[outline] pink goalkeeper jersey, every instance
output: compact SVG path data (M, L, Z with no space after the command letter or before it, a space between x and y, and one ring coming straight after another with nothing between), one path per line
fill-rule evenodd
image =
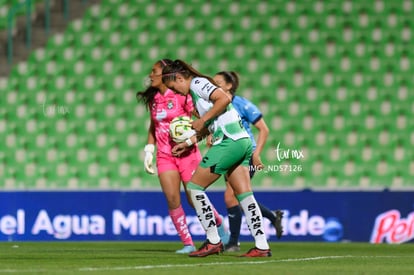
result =
M183 115L191 116L193 109L193 104L191 96L185 96L178 94L174 93L172 90L168 89L164 95L157 93L154 98L151 108L151 118L154 124L155 128L155 134L157 150L158 152L162 152L166 154L171 155L171 150L175 143L171 139L169 135L169 124L171 120L178 116Z

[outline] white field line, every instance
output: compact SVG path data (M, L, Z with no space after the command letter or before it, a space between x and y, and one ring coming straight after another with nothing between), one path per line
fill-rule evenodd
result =
M273 263L292 262L302 262L324 260L334 259L353 258L401 258L401 256L360 256L344 255L342 256L323 256L315 257L282 259L276 260L250 261L217 262L211 263L178 264L154 265L133 266L115 267L85 267L77 269L71 271L85 272L108 271L140 270L156 269L177 268L190 268L203 266L234 265L252 265ZM0 269L0 273L38 273L49 272L45 269L36 269L38 270L30 269ZM63 270L60 272L67 272L72 270Z

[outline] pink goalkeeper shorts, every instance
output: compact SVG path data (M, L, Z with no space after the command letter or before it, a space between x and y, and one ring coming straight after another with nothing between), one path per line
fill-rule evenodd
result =
M174 170L179 172L181 179L185 182L189 182L192 176L199 164L201 160L201 154L197 147L194 147L187 155L180 157L174 157L161 152L157 152L156 162L157 166L158 175L166 171Z

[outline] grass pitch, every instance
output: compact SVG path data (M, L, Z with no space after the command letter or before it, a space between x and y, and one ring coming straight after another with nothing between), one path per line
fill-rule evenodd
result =
M204 258L191 258L186 255L174 254L175 250L181 248L181 244L177 242L5 242L0 244L0 274L120 274L167 274L171 275L180 274L227 274L252 274L256 275L263 274L370 274L414 274L414 244L389 245L385 244L376 245L365 243L322 243L270 242L273 256L268 258L241 258L237 256L253 247L253 243L242 243L241 252L235 253L225 253Z

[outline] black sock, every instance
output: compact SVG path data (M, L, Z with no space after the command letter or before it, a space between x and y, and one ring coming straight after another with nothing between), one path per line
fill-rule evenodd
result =
M273 225L274 221L275 223L276 217L273 212L266 207L260 203L258 202L259 207L262 213L262 216L268 219L272 222Z
M229 226L230 234L229 245L237 245L239 239L241 227L242 213L241 209L239 205L235 206L227 209L228 216L229 220Z

